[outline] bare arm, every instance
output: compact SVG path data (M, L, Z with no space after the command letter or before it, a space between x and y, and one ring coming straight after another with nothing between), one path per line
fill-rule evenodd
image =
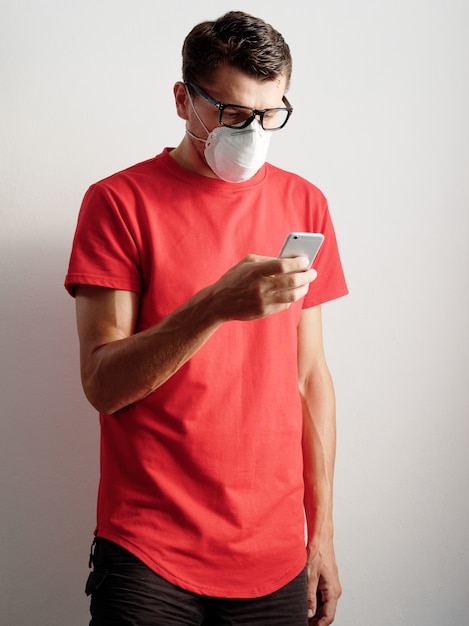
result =
M88 286L77 286L76 297L77 324L80 343L80 359L83 388L91 404L102 413L109 414L145 397L165 382L206 342L222 323L231 319L249 321L279 312L306 294L310 282L315 278L315 270L303 271L306 259L274 259L250 255L224 274L216 283L203 289L158 324L142 332L134 333L139 307L139 296L131 292Z
M333 539L332 501L336 438L335 415L335 397L332 380L325 358L323 345L321 307L314 307L303 311L298 331L299 345L298 359L299 375L299 385L303 409L303 448L305 491L305 508L308 532L308 597L310 616L317 614L309 623L326 626L332 623L341 591L334 551ZM322 606L316 607L316 590L321 590Z

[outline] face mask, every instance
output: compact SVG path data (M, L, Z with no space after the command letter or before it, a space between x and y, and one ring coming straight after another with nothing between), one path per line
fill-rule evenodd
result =
M219 178L229 182L241 182L252 178L266 161L270 138L270 133L264 131L258 121L254 120L246 129L234 129L226 127L217 127L211 132L206 140L205 157L210 167Z
M256 119L245 129L236 129L220 126L209 132L205 125L199 116L190 98L193 109L198 119L208 134L206 141L194 135L186 128L186 132L192 137L200 141L205 141L205 158L212 171L221 179L228 182L242 182L254 176L266 161L271 133L265 131Z

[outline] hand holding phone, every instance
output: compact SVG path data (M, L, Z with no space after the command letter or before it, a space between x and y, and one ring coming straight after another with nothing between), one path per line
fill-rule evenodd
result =
M298 232L292 232L287 237L278 256L281 258L289 258L301 256L307 256L309 263L306 269L311 268L314 260L324 240L324 235L320 233Z

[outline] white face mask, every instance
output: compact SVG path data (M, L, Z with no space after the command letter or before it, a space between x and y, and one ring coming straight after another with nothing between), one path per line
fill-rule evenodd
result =
M205 157L210 167L219 178L229 182L241 182L252 178L266 161L271 134L265 131L256 119L246 129L234 129L226 127L216 127L209 135L206 141Z
M253 177L266 161L271 134L265 131L256 119L245 129L235 129L223 126L217 127L210 133L196 111L189 93L191 105L198 119L208 134L206 141L197 137L186 128L186 133L197 140L205 142L205 158L210 168L219 178L228 182L242 182Z

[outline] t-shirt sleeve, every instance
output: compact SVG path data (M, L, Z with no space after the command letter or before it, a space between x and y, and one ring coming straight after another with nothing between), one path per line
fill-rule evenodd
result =
M313 264L313 268L317 270L317 277L311 284L308 292L304 299L303 308L313 307L343 296L347 294L348 290L342 266L335 232L326 200L323 197L323 205L319 216L315 218L312 230L324 234L325 238L320 250Z
M99 183L90 187L84 197L78 218L67 275L65 281L65 288L74 297L76 285L90 285L137 292L142 291L142 280L135 234L135 225L132 223L124 203L116 198L110 189Z

